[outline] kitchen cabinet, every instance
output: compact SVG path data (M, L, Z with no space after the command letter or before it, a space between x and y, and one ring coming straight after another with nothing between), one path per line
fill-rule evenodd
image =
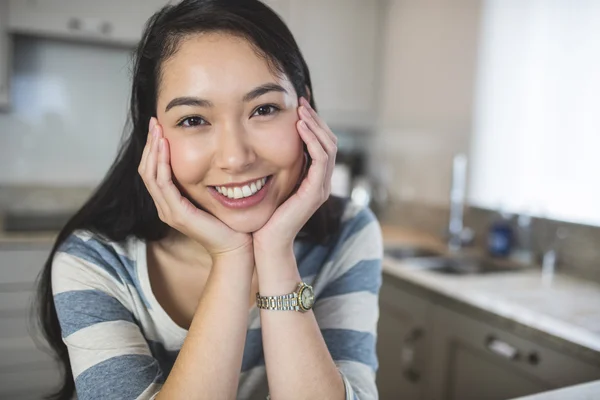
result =
M353 127L370 128L374 125L376 101L376 79L378 67L381 35L379 31L382 1L348 0L291 0L290 5L290 27L297 41L309 67L318 111L333 128Z
M436 400L454 399L469 400L503 400L584 382L600 379L600 366L590 364L546 346L543 341L536 338L526 338L442 306L436 306L432 315L433 326L430 365L430 381L427 399Z
M380 291L380 316L378 328L378 335L377 350L379 365L377 380L379 396L382 400L391 399L399 399L412 400L421 399L424 393L425 375L430 337L429 318L433 304L394 286L393 279L385 276Z
M129 46L135 45L141 37L143 26L152 13L168 1L155 1L133 0L128 1L112 0L99 1L91 0L9 0L8 23L9 29L13 32L68 39L72 39Z
M0 110L8 107L9 103L9 82L11 67L11 57L12 51L11 40L8 33L8 19L7 14L8 8L8 4L7 0L0 0Z
M485 312L460 306L437 294L425 295L423 290L385 273L380 293L380 315L378 329L377 353L379 361L377 384L381 400L504 400L600 379L600 365L589 362L561 349L538 335L528 334L521 330L517 331L509 325L495 323L494 316L486 317Z
M61 377L51 356L37 348L36 343L45 343L43 338L37 327L33 324L35 319L30 313L35 291L35 282L50 251L50 245L3 245L0 249L0 398L41 398L41 394L56 385Z
M376 86L380 54L382 8L385 2L358 0L263 0L266 4L279 14L293 33L309 66L315 99L319 112L333 129L354 128L373 129L376 115ZM138 43L147 19L168 0L132 0L128 1L108 0L100 2L95 0L6 0L8 4L8 28L10 32L72 40L112 44L130 47Z

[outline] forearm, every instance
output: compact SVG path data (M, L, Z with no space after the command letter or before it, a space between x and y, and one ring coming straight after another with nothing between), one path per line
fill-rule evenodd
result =
M305 312L261 310L261 326L266 367L271 398L275 400L298 399L345 399L345 390L341 376L329 352L312 311ZM292 248L282 254L271 254L267 257L257 257L257 268L259 291L262 296L280 295L292 292L301 280Z
M187 336L171 372L157 399L235 399L237 391L248 321L248 302L253 271L253 267L246 258L217 259L213 266L197 308Z

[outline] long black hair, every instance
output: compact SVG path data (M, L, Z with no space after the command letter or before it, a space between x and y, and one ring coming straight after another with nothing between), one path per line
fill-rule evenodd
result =
M120 242L131 236L147 241L156 241L165 237L171 228L159 219L156 207L137 170L146 141L150 117L156 116L157 89L163 62L175 54L182 39L191 34L206 32L220 32L232 34L246 39L260 56L264 58L272 70L289 78L298 95L310 99L311 106L316 109L313 91L308 67L291 32L275 12L258 0L184 0L174 5L167 5L154 14L147 22L142 37L133 55L133 74L128 125L131 129L108 173L88 200L68 222L59 233L50 254L38 278L34 307L42 333L52 349L63 373L63 380L59 389L48 395L47 399L71 399L75 391L75 387L67 348L62 340L60 327L53 299L51 276L52 260L58 248L75 230L86 230L113 241ZM301 230L298 237L324 244L338 231L344 200L331 196L318 210Z

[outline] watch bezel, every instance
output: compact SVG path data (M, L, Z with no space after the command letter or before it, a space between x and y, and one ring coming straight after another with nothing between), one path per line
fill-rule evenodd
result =
M299 284L298 292L298 305L301 311L306 312L312 309L314 305L314 289L309 285L303 282ZM313 302L312 303L309 307L305 306L302 295L303 295L304 291L308 289L311 293L313 298Z

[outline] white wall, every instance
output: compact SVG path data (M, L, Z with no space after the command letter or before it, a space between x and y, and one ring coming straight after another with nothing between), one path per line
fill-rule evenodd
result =
M385 24L385 38L381 76L380 109L378 134L374 142L373 152L377 162L373 169L387 168L391 193L396 199L441 205L448 204L452 157L456 152L468 152L471 130L476 56L480 19L480 0L388 0Z
M12 85L12 110L0 114L0 184L76 186L90 186L96 184L104 175L114 158L126 122L130 83L129 50L93 45L18 37L15 43Z
M527 212L556 219L595 225L600 225L600 186L597 181L600 170L600 73L600 2L591 0L572 1L568 0L532 0L525 2L518 0L487 0L484 9L484 27L481 45L478 90L475 117L470 199L473 204L493 209L501 205L512 212Z

